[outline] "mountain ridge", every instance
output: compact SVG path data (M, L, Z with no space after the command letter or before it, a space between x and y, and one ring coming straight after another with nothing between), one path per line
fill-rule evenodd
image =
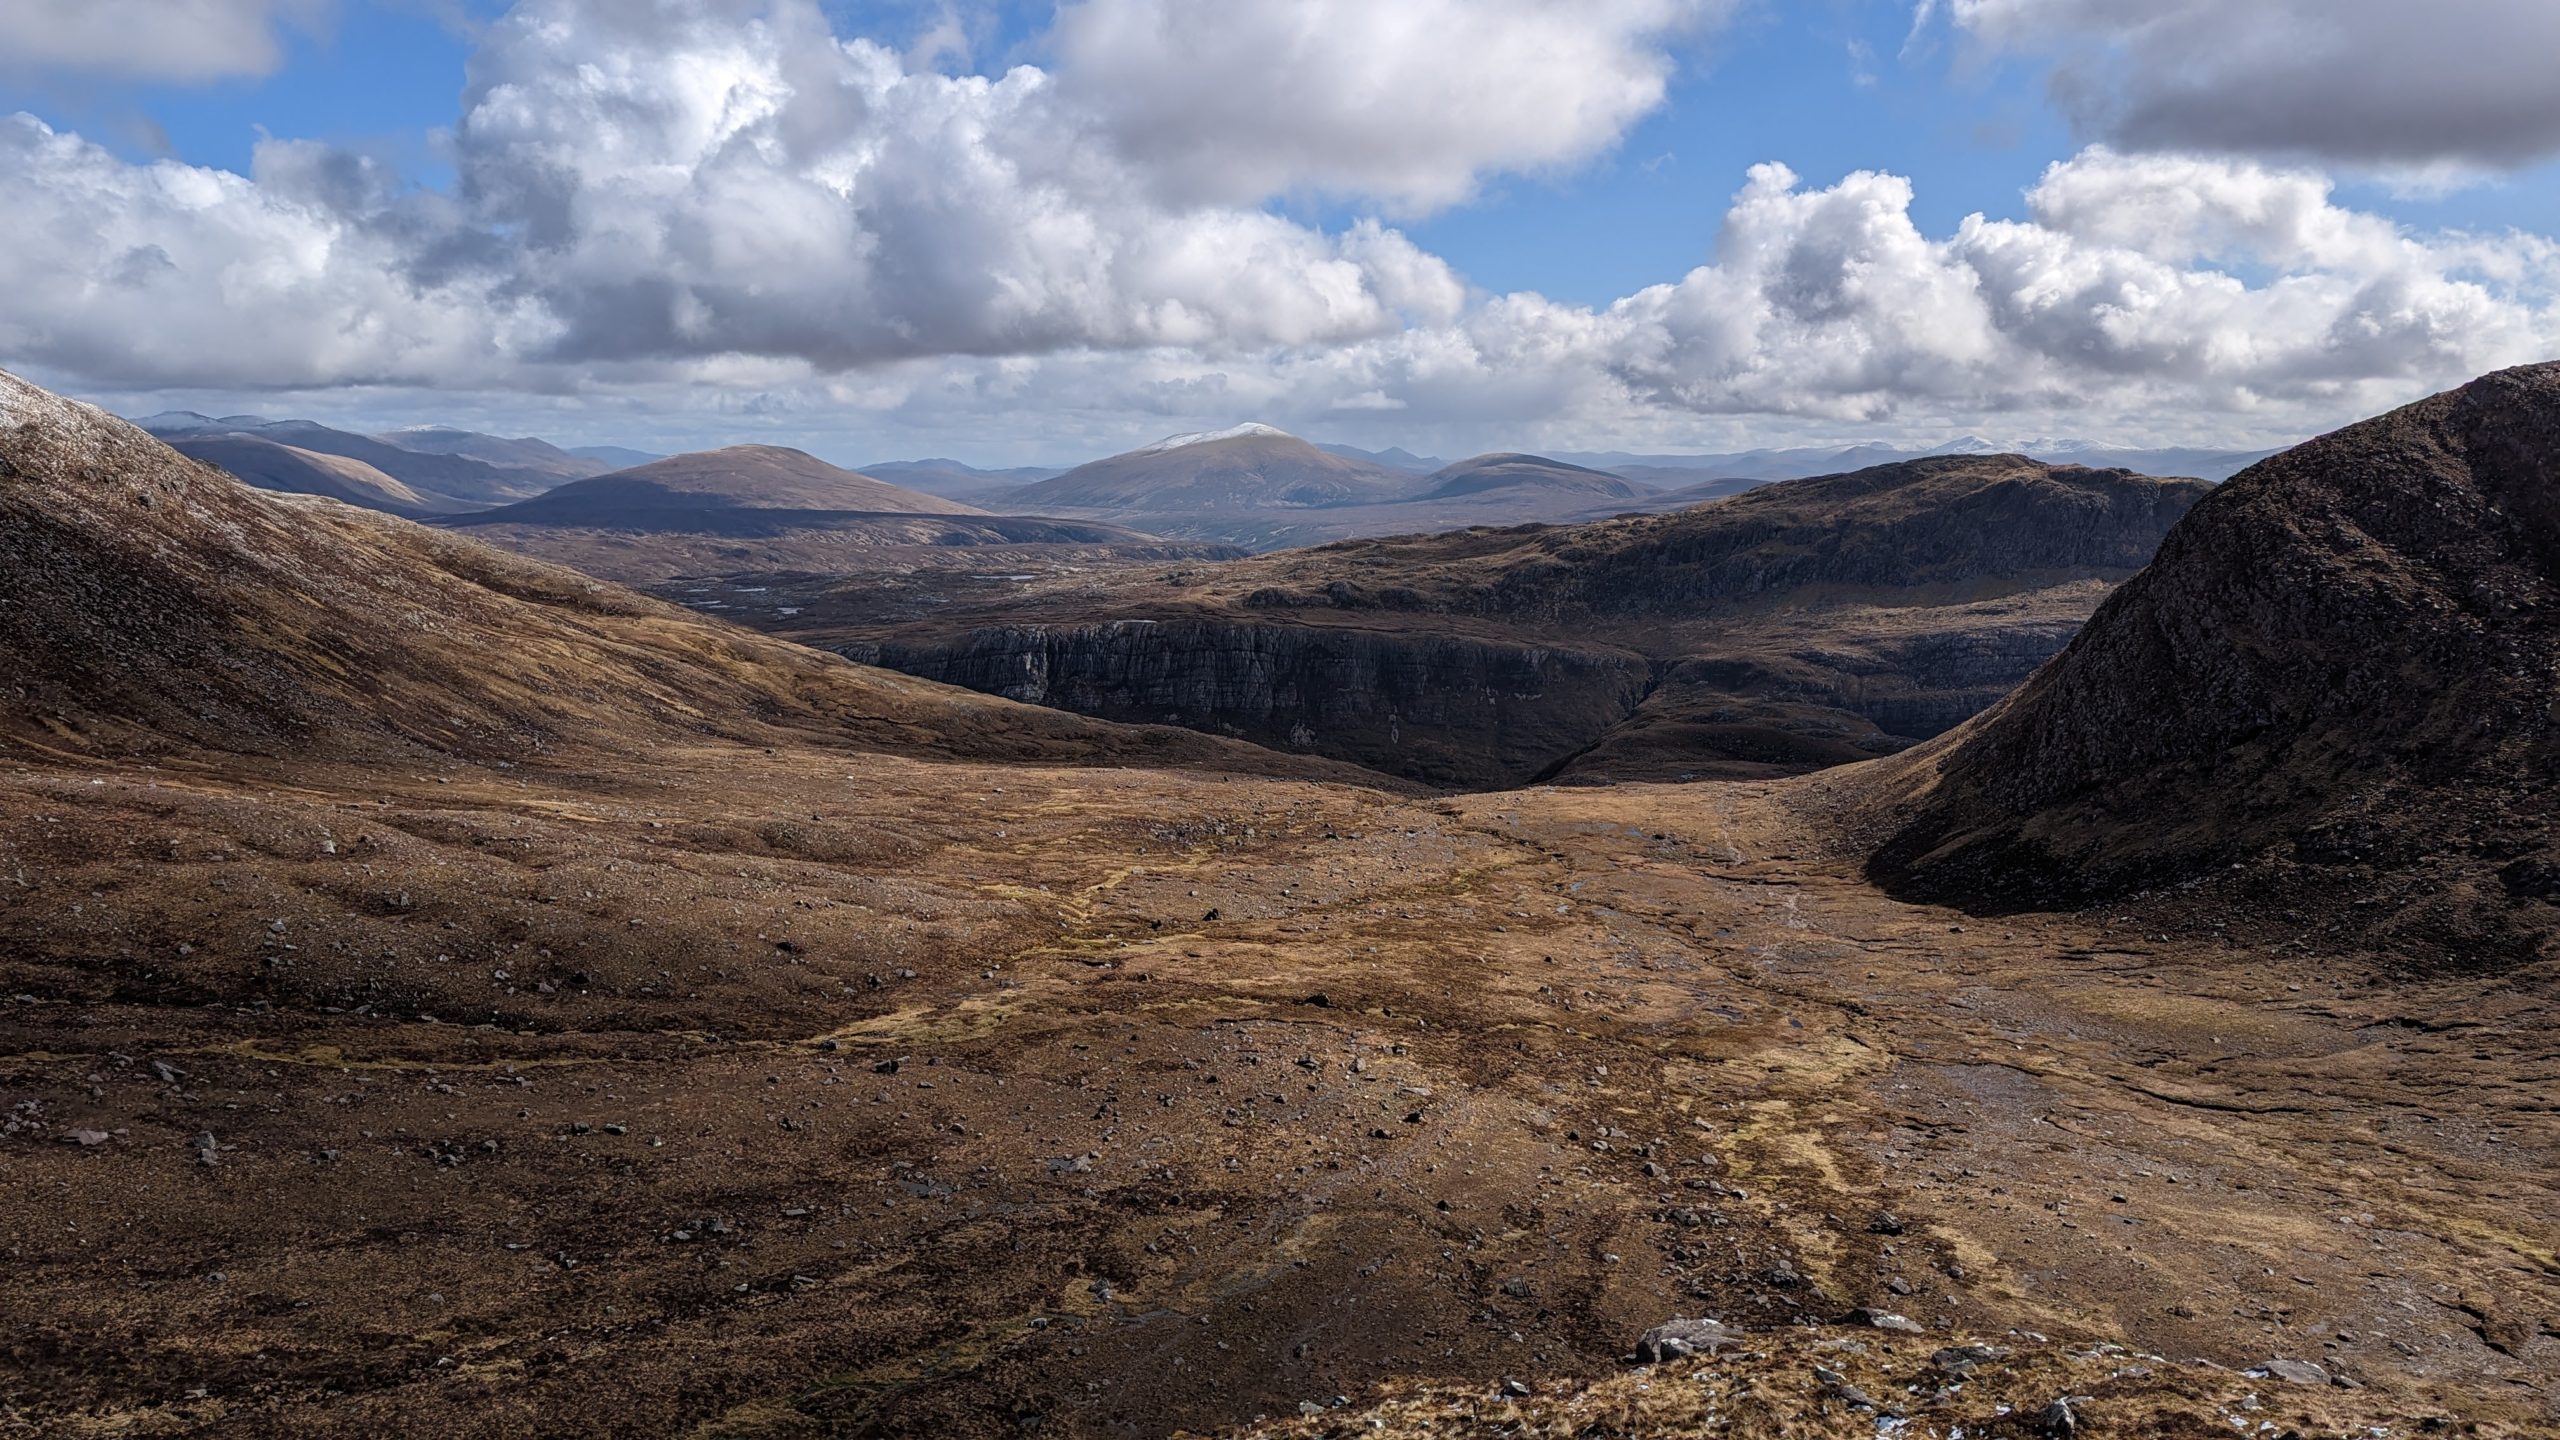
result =
M1992 910L2084 905L2201 882L2291 900L2306 930L2372 932L2436 967L2504 963L2551 955L2560 926L2560 827L2548 780L2560 760L2560 363L2508 370L2306 443L2247 469L2208 497L2169 534L2156 561L2111 597L2069 647L1999 706L1952 736L1858 781L1879 836L1872 873L1899 892Z

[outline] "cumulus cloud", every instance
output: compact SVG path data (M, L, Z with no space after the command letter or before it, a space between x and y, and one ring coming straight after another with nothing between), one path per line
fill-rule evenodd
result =
M0 175L11 198L11 242L0 246L0 355L118 384L228 383L255 386L352 383L450 383L495 375L510 351L540 343L549 323L479 281L438 286L411 279L412 257L395 235L356 224L334 207L363 197L369 178L331 152L276 142L261 146L254 178L172 162L131 165L93 144L20 115L0 118Z
M1864 425L1914 420L1966 424L2012 415L2040 425L2189 436L2302 430L2368 412L2489 369L2560 354L2560 251L2538 236L2411 235L2379 217L2338 206L2321 176L2249 162L2124 155L2096 148L2052 167L2028 196L2024 219L1969 218L1942 237L1920 229L1908 180L1869 172L1813 189L1781 165L1758 166L1728 212L1713 262L1602 308L1573 307L1522 294L1478 305L1456 326L1414 331L1292 362L1284 373L1312 394L1400 396L1417 412L1497 423L1542 417L1600 433L1662 415L1799 417Z
M1064 349L1332 344L1454 318L1466 291L1445 264L1374 221L1327 233L1248 205L1169 199L1040 68L987 77L917 71L884 45L834 37L812 0L527 0L484 36L452 139L458 194L410 193L364 158L310 144L269 143L250 179L179 165L132 167L24 116L10 124L0 170L37 222L0 266L20 281L0 303L0 333L13 355L118 380L213 378L258 385L421 376L430 364L474 365L499 352L526 366L656 365L731 356L786 357L826 371L930 355L1023 355ZM268 327L245 346L233 342L245 315Z
M1467 198L1488 172L1550 169L1584 161L1613 145L1629 125L1661 104L1673 64L1665 42L1724 13L1731 0L1224 0L1213 6L1183 0L1075 0L1061 8L1054 31L1062 91L1172 191L1186 197L1239 204L1300 190L1375 197L1404 212L1430 211Z
M270 74L282 60L281 30L286 26L315 27L328 17L332 0L68 0L68 4L22 0L0 6L0 71L67 70L153 80L199 82L234 76Z
M995 78L910 71L899 54L865 39L837 42L813 5L742 0L546 0L510 14L477 57L455 143L466 196L487 223L521 229L520 279L564 322L564 360L786 353L832 369L922 354L1035 353L1070 346L1301 344L1355 338L1450 314L1463 293L1444 265L1374 224L1330 236L1245 205L1166 202L1094 132L1094 119L1064 99L1051 75L1026 65Z
M1864 171L1822 186L1764 164L1732 200L1706 264L1605 306L1472 292L1446 263L1374 218L1326 229L1265 209L1274 194L1337 188L1416 208L1462 195L1486 174L1592 154L1658 98L1667 37L1710 12L1675 0L1478 0L1472 25L1404 35L1377 14L1433 15L1441 0L1396 7L1236 0L1237 25L1269 49L1268 79L1306 100L1260 135L1241 56L1203 56L1216 98L1125 97L1099 77L1170 77L1180 58L1151 32L1109 68L1112 28L1191 13L1141 0L1085 0L1063 12L1051 66L949 75L873 40L834 35L812 0L526 0L482 36L449 150L459 183L426 192L359 155L311 143L267 141L247 177L170 162L137 166L25 116L0 121L0 184L12 198L12 244L0 248L0 359L99 390L435 386L457 394L571 394L636 415L699 414L704 435L862 423L947 435L1036 426L1066 454L1163 419L1162 432L1244 420L1595 444L1750 421L1765 428L1988 423L2189 441L2302 430L2364 413L2489 368L2560 353L2560 255L2540 236L2419 232L2341 204L2319 171L2244 159L2094 147L2048 171L2015 214L1924 230L1907 179ZM1536 126L1516 127L1475 89L1409 94L1433 67L1501 77ZM1145 141L1147 105L1189 105L1204 141ZM1381 136L1407 103L1484 122ZM1297 71L1321 55L1366 65L1328 91ZM1294 55L1274 15L1330 21Z
M2549 0L2246 0L1953 0L1949 13L1968 34L1997 49L2051 58L2054 97L2088 130L2125 146L2295 157L2402 170L2515 168L2560 153L2560 85L2553 84L2550 57L2560 53L2560 7Z

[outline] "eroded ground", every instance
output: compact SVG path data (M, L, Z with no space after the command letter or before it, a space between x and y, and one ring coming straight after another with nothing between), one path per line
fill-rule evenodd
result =
M2421 988L2336 957L2256 954L2096 916L1985 921L1886 902L1796 832L1781 787L1709 784L1426 798L1272 779L962 766L707 747L579 776L463 767L379 772L0 769L0 1225L7 1233L0 1427L60 1435L1149 1435L1220 1429L1423 1379L1475 1396L1515 1376L1544 1396L1616 1371L1640 1331L1675 1314L1721 1318L1799 1390L1816 1363L1879 1387L1939 1344L2022 1331L2231 1366L2310 1359L2363 1389L2136 1376L2088 1391L2083 1434L2157 1423L2165 1395L2205 1433L2228 1433L2238 1391L2264 1392L2266 1434L2441 1421L2514 1435L2560 1428L2560 1131L2551 975ZM1930 1423L2099 1381L2059 1349L2014 1398L1987 1382ZM1911 1316L1930 1336L1816 1330L1858 1305ZM1581 1433L1487 1403L1483 1433Z

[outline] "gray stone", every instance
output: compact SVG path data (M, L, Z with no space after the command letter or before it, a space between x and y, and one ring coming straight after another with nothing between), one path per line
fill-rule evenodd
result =
M1636 1342L1635 1355L1638 1363L1661 1363L1703 1352L1712 1355L1723 1347L1740 1345L1746 1337L1713 1319L1672 1319L1650 1329Z
M2330 1376L2324 1368L2311 1362L2288 1359L2273 1359L2246 1373L2294 1384L2313 1386L2326 1386L2330 1384Z
M2007 1358L2011 1352L2005 1347L1982 1344L1968 1344L1943 1348L1932 1354L1932 1363L1938 1370L1957 1377L1969 1375L1980 1364Z
M1925 1333L1925 1326L1904 1316L1861 1306L1847 1317L1847 1323L1863 1325L1878 1329L1915 1334Z

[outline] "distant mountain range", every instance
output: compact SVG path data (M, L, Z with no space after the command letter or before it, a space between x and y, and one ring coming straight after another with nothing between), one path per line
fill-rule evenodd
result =
M993 470L982 469L943 457L922 460L881 462L860 467L861 473L951 500L973 501L1039 483L1065 472L1056 467L1022 467Z
M252 415L210 417L192 412L164 412L134 422L181 453L218 466L261 488L326 496L412 518L456 514L531 498L566 482L611 470L605 461L568 452L537 439L509 439L444 427L423 427L373 436L343 431L303 419L274 420Z
M266 489L321 495L412 518L459 518L494 511L486 523L714 533L736 530L739 516L709 522L712 512L777 507L775 499L720 498L725 483L800 475L798 500L778 507L810 514L965 514L1068 519L1127 533L1266 550L1354 537L1536 522L1570 522L1705 503L1772 481L1849 472L1921 458L2009 453L1975 435L1925 449L1874 444L1702 453L1579 452L1490 454L1453 462L1399 448L1375 450L1311 441L1259 422L1179 435L1074 467L982 468L948 458L884 461L853 472L777 447L740 446L668 459L623 446L560 447L534 437L502 437L436 424L362 435L306 421L170 412L136 422L180 451ZM2025 443L2016 451L2043 462L2222 481L2265 452L2123 448L2055 438ZM771 529L773 516L761 516L748 528Z

